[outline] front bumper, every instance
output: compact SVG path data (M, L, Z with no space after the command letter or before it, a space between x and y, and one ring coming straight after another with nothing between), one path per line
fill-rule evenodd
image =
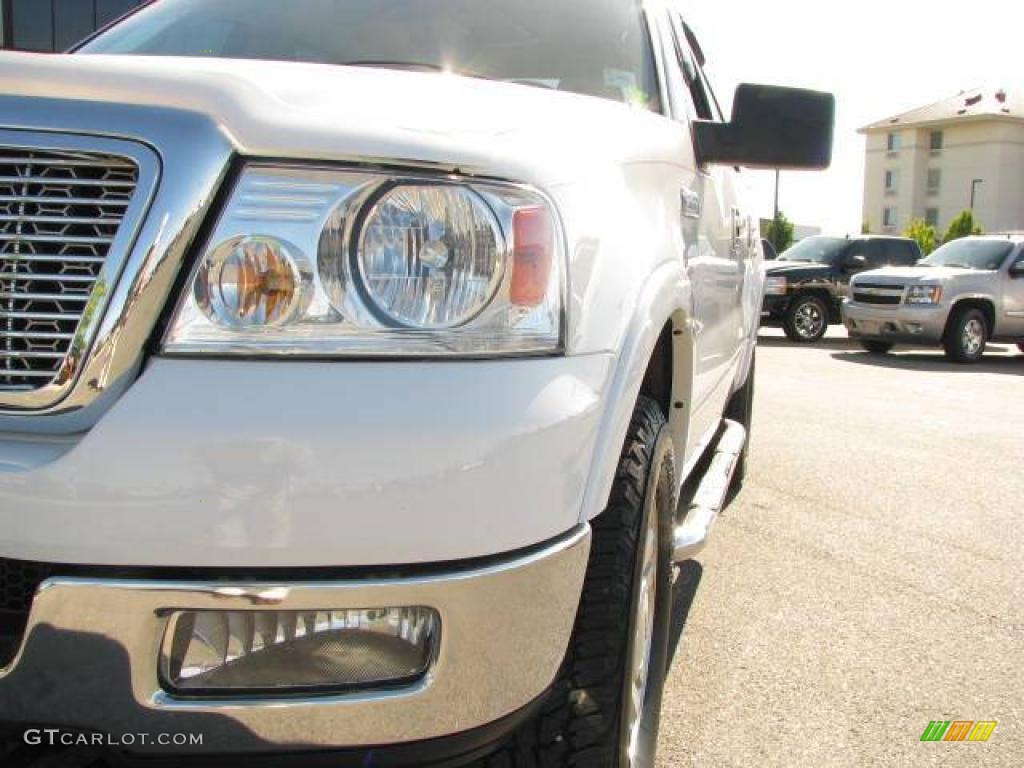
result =
M36 594L21 648L8 668L0 670L0 724L41 724L111 734L201 733L202 744L188 747L201 752L236 753L376 746L437 738L467 731L501 719L531 703L552 683L567 648L582 587L592 534L586 525L534 551L487 564L407 577L294 582L183 581L56 577L43 582ZM212 700L176 698L160 688L157 653L170 610L314 610L355 608L379 605L422 605L436 608L441 618L440 644L433 664L424 680L403 688L342 694ZM136 742L135 752L160 751L171 747Z
M884 341L896 343L933 345L941 342L949 309L941 306L928 306L914 307L903 305L896 307L883 307L867 305L846 300L842 306L843 322L852 338Z
M790 296L786 295L765 295L763 300L762 309L762 318L780 319L785 313L789 303Z
M0 557L53 563L213 568L383 566L459 561L516 551L553 538L578 525L606 403L613 356L601 354L516 360L406 362L276 362L156 359L90 432L69 439L0 434Z

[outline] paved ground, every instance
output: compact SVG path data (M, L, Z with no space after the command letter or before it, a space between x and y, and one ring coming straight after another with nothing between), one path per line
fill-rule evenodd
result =
M670 673L662 723L659 766L1024 766L1024 356L1004 346L972 368L947 365L938 352L914 351L873 359L834 330L823 345L809 348L790 345L777 332L765 331L759 356L751 475L745 489L720 522L700 562L685 567L676 603L681 633ZM989 743L921 743L918 738L930 720L998 720Z

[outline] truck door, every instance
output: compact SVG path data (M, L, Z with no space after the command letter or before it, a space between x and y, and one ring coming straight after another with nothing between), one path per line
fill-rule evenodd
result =
M996 333L1017 339L1024 340L1024 277L1015 277L1011 274L1000 274L1004 287L1002 292L1003 298L1002 316L997 322ZM1017 264L1024 264L1024 247L1022 247L1010 261L1010 266Z
M745 269L754 262L756 243L751 221L738 206L733 170L726 168L700 168L697 158L693 168L680 176L685 261L694 296L695 376L690 433L687 442L687 460L702 447L704 440L717 425L729 396L745 338L742 332L744 325L743 277ZM671 40L666 41L667 76L673 116L688 129L693 119L723 120L701 67L700 57L691 44L692 37L679 14L672 11L670 15Z

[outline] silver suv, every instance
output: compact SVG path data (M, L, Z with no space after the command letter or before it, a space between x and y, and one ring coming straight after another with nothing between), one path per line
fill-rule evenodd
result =
M971 237L947 243L913 267L889 268L864 272L851 281L851 294L842 307L843 320L851 336L860 340L868 351L884 354L896 344L942 345L951 361L970 364L980 359L989 340L1017 343L1024 352L1024 235Z

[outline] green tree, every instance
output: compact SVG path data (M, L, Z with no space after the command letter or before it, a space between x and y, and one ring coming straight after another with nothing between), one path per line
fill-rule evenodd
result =
M861 234L868 235L872 233L871 228L871 224L869 219L865 218L862 223Z
M765 236L775 247L777 252L781 254L790 247L792 246L794 239L794 225L786 218L785 214L780 211L777 216L768 226Z
M950 242L954 240L973 235L978 235L982 234L982 229L979 223L977 223L971 210L962 210L950 223L943 238L943 242Z
M915 240L919 245L925 257L935 249L937 235L935 227L930 225L924 219L912 219L903 233L905 237Z

